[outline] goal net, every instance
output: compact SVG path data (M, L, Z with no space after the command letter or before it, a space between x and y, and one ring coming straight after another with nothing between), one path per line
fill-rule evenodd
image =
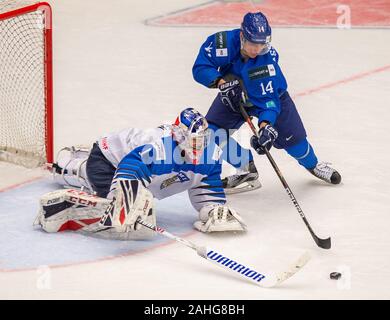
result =
M0 160L11 162L28 167L36 167L53 160L53 126L52 103L53 99L52 72L52 44L51 9L48 3L14 0L0 0Z

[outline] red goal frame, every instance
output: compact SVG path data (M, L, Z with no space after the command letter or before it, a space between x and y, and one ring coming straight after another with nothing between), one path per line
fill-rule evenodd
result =
M46 161L49 163L53 163L54 158L53 154L54 150L54 145L53 141L54 137L53 132L53 65L52 32L52 9L49 3L45 2L38 2L38 3L23 7L0 14L0 20L4 20L25 14L37 11L42 11L45 17L44 35L45 43L45 59L44 63L45 73L45 107L46 111L45 122L45 127Z

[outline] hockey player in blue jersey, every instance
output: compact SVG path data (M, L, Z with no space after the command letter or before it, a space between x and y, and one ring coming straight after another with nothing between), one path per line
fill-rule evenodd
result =
M287 90L287 82L278 63L279 56L276 50L271 45L271 28L264 14L259 12L245 14L240 29L219 32L208 37L201 47L193 67L193 76L196 81L209 88L219 88L219 93L207 113L206 118L211 128L215 131L221 128L227 132L226 139L219 139L218 143L224 147L225 160L238 169L238 173L223 180L225 191L231 190L244 191L256 188L259 184L258 179L258 173L254 164L252 152L239 146L237 152L246 156L238 162L232 161L229 146L235 142L229 135L245 123L238 107L245 101L245 108L250 116L258 118L259 138L253 136L250 141L253 148L260 155L265 154L264 148L270 149L273 145L279 149L284 149L312 174L318 178L332 184L338 184L342 181L340 174L327 163L318 161L313 148L308 141L305 129L294 103ZM246 98L242 100L242 92Z
M140 218L155 225L156 221L153 203L153 198L162 199L187 190L193 207L199 212L199 220L193 224L196 229L203 232L230 231L245 231L245 225L238 213L227 205L221 179L221 150L210 138L211 132L205 117L193 108L188 108L181 112L173 125L164 125L156 129L144 130L131 128L103 136L93 146L91 151L73 148L61 151L53 168L56 181L66 186L89 189L90 193L77 189L69 189L52 192L42 197L39 214L36 223L49 232L72 230L111 238L130 239L150 232L136 222Z

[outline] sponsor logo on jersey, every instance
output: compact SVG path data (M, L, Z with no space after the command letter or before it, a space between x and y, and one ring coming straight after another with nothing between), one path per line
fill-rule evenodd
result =
M266 277L262 274L245 266L234 261L229 258L222 255L217 252L211 250L207 252L207 259L215 262L225 267L225 268L229 268L247 277L252 280L259 282L265 278Z
M227 36L226 32L220 32L216 34L216 47L220 49L225 48L227 48Z
M182 172L181 172L176 175L162 182L162 183L160 186L160 190L162 190L176 183L183 183L191 180L186 176L186 174Z
M216 56L219 57L224 57L228 56L227 41L227 36L226 32L220 32L215 35L216 48Z
M268 64L270 65L266 65L258 67L251 69L248 71L248 75L250 80L256 80L265 78L269 77L274 76L276 75L276 71L274 65L272 64Z
M102 149L107 150L109 149L107 138L108 137L105 137L101 139L101 145Z

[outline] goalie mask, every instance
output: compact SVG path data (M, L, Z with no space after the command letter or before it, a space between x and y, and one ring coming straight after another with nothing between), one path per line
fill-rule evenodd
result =
M173 132L173 136L181 150L184 151L186 160L194 164L197 164L202 156L204 151L210 140L210 135L211 135L206 118L196 110L192 108L188 108L182 111L172 127Z

